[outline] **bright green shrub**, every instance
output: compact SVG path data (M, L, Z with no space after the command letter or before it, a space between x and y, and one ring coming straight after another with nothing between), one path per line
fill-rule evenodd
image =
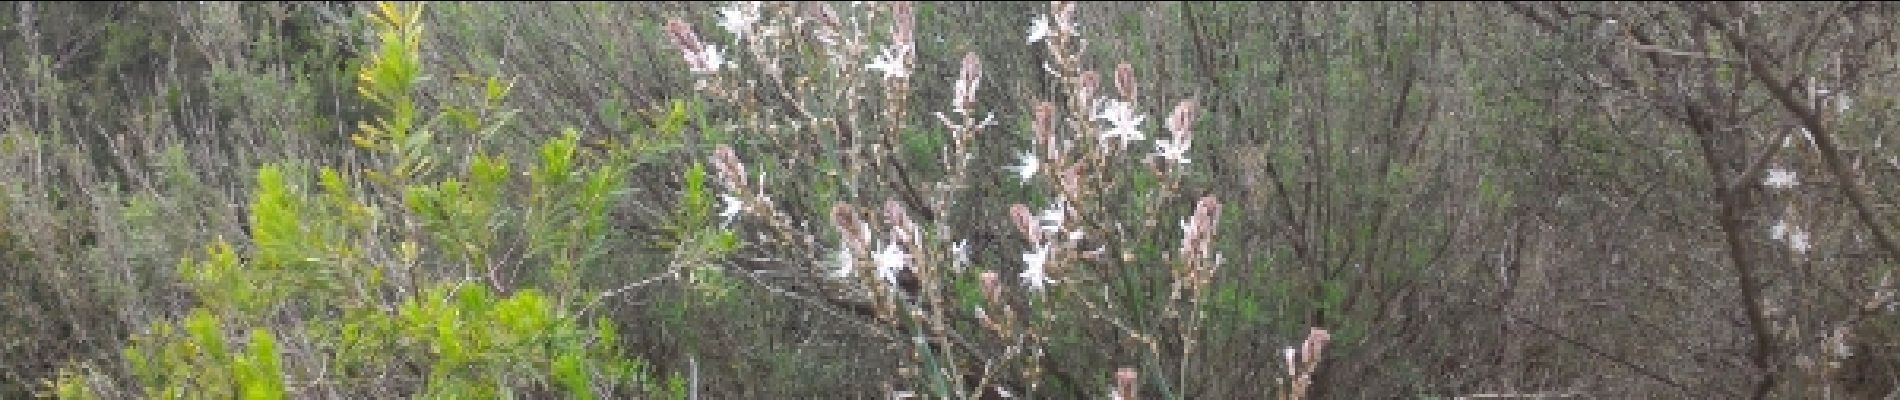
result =
M365 170L311 169L293 161L259 167L248 210L248 240L217 240L202 255L181 260L179 271L199 303L182 321L160 321L132 339L122 353L145 397L280 399L304 393L366 397L481 398L565 396L580 399L646 397L663 392L640 361L623 355L614 326L603 318L588 320L581 313L579 269L599 255L607 237L606 210L617 201L626 167L581 152L577 131L546 141L524 166L516 166L507 153L485 151L481 137L498 129L501 123L471 116L505 115L490 108L508 91L491 78L481 89L486 99L476 113L450 106L442 113L459 123L440 127L413 93L425 79L420 65L420 7L381 2L376 20L382 42L362 74L359 93L386 111L374 124L365 124L357 143L379 158ZM81 375L69 371L53 386L61 397L81 398L97 394L81 382ZM469 131L466 157L442 148L438 133ZM505 265L525 265L519 273L502 273ZM608 154L609 158L633 158L625 151ZM279 338L299 338L293 346Z

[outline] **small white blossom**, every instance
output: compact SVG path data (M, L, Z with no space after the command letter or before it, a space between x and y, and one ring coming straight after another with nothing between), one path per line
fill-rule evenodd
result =
M1799 184L1795 172L1778 168L1774 168L1767 171L1767 175L1764 180L1764 184L1770 187L1781 189L1791 188Z
M957 271L961 271L965 265L969 263L968 239L963 239L953 244L952 252L954 259L953 265Z
M722 193L721 197L724 207L720 214L725 220L724 224L729 224L742 212L746 209L744 202L737 197Z
M1191 159L1187 157L1186 153L1189 148L1190 143L1185 140L1179 139L1159 139L1155 142L1157 149L1155 155L1180 164L1186 164L1191 163Z
M1066 217L1065 213L1067 208L1066 200L1058 200L1058 203L1054 205L1038 214L1037 218L1041 224L1044 231L1053 233L1060 231L1065 221Z
M905 268L908 255L894 242L888 242L885 247L873 254L878 276L890 285L896 285L896 273Z
M747 2L737 2L720 10L720 20L719 25L741 39L749 32L751 26L761 19L760 12L763 2L749 1Z
M1107 120L1113 127L1108 129L1100 135L1103 140L1120 137L1125 145L1129 142L1147 139L1138 127L1145 121L1145 116L1137 115L1133 109L1132 104L1125 102L1113 100L1107 100L1103 107L1095 116L1098 120Z
M1023 254L1023 259L1026 265L1025 270L1019 274L1026 286L1033 290L1039 291L1045 288L1050 281L1044 269L1044 264L1046 263L1049 249L1047 245L1037 247L1035 251Z
M1007 169L1015 171L1020 181L1026 182L1034 176L1039 171L1039 159L1031 152L1025 151L1019 154L1019 161L1022 165L1005 167Z
M1047 17L1040 15L1036 15L1032 21L1032 25L1029 30L1027 39L1028 43L1032 44L1042 40L1050 34L1050 28Z
M1771 239L1776 240L1782 240L1787 234L1789 230L1789 224L1784 220L1779 222L1770 228Z
M1788 234L1788 245L1790 249L1799 254L1806 254L1811 248L1809 240L1809 236L1808 232L1796 230Z
M866 68L883 72L886 78L901 78L908 77L908 71L904 63L904 56L908 50L908 46L904 45L893 45L884 49L878 56L874 57L872 63L867 64Z
M722 52L717 45L707 45L703 51L689 56L694 58L691 63L693 72L704 74L713 74L718 72L725 63Z
M832 275L839 278L849 277L853 275L855 261L855 257L848 246L841 246L838 251L837 255L838 259L838 264L837 268Z
M1298 369L1297 365L1295 361L1296 357L1296 350L1292 347L1287 347L1283 349L1284 359L1287 365L1287 369L1290 375L1295 374Z

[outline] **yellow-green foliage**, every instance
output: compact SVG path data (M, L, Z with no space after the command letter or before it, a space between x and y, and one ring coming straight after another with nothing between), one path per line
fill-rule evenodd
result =
M266 329L252 329L247 340L248 346L236 354L228 349L226 338L227 333L220 318L203 309L197 309L181 323L162 323L155 325L150 333L135 337L123 353L144 387L144 394L151 398L205 398L283 399L286 395L284 376L274 338ZM61 385L60 396L72 398L90 397L88 392Z
M424 78L420 62L420 8L379 2L375 19L382 43L359 78L359 94L383 107L386 114L363 126L358 145L390 158L392 169L364 171L372 185L362 185L334 168L321 168L312 187L307 170L288 163L259 167L248 215L249 242L215 241L202 256L182 259L179 272L201 303L182 321L158 321L122 351L146 397L280 399L308 389L314 393L351 393L362 388L344 382L378 381L427 398L499 398L560 391L574 398L645 396L661 392L638 360L621 356L615 330L607 320L587 321L574 314L581 295L576 269L599 253L606 236L606 212L620 193L627 167L596 160L580 150L577 131L546 141L528 166L517 168L506 155L482 152L477 138L460 176L430 177L437 147L427 122L421 122L413 91ZM495 269L492 250L513 247L528 250L515 261L529 265L519 277L468 273ZM81 375L69 370L52 386L64 398L92 396ZM282 358L274 331L301 339L294 357ZM508 91L492 78L482 89L489 107ZM286 379L331 387L287 387ZM462 127L500 126L477 118ZM512 232L526 243L501 243ZM608 154L623 161L632 154Z
M596 376L603 377L602 382L633 382L645 386L642 363L618 357L612 325L600 320L592 330L563 314L547 297L534 290L525 290L500 299L485 287L474 285L442 285L401 304L395 313L361 313L343 324L341 343L373 343L353 350L339 352L338 364L349 367L388 363L393 354L416 360L427 360L430 367L425 397L448 398L490 397L517 387L531 387L550 382L581 398L591 398ZM398 338L402 340L380 340L376 338Z

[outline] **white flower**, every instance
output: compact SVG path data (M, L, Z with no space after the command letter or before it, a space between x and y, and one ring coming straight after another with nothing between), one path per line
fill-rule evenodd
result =
M952 252L954 259L954 266L956 270L961 271L964 266L968 264L969 260L968 239L963 239L953 244Z
M1116 137L1120 137L1125 145L1129 142L1145 139L1145 135L1139 131L1139 127L1145 120L1145 116L1136 114L1130 103L1113 100L1107 100L1103 107L1095 116L1098 120L1105 120L1114 126L1103 132L1100 137L1104 140Z
M720 194L724 207L720 214L725 220L725 224L730 224L735 217L746 209L745 203L737 197L726 194Z
M908 50L908 46L904 45L895 45L887 47L877 56L873 60L871 64L867 64L866 69L882 71L887 79L892 78L902 78L908 76L908 72L904 62L904 56Z
M1038 42L1047 37L1050 33L1050 27L1047 18L1039 14L1034 17L1031 28L1029 29L1027 41L1031 44Z
M896 273L905 268L908 255L894 242L888 242L885 247L878 251L873 253L873 258L875 262L878 276L889 284L896 285Z
M1190 144L1187 140L1179 139L1167 140L1169 139L1158 139L1155 143L1158 151L1154 155L1182 164L1192 163L1186 154Z
M1781 189L1790 188L1798 185L1796 174L1795 172L1778 168L1767 170L1767 175L1764 180L1764 184L1770 187Z
M841 246L838 251L838 268L832 275L841 278L852 276L854 271L855 257L848 246Z
M751 26L761 19L760 14L761 2L749 1L747 2L737 2L720 10L720 20L718 24L741 39L748 33Z
M1009 166L1004 168L1015 171L1020 181L1026 182L1034 176L1039 171L1039 159L1031 152L1025 151L1020 153L1019 162L1022 164L1018 166Z
M1811 247L1809 241L1809 233L1797 230L1788 234L1788 245L1790 249L1799 254L1806 254Z
M1030 289L1039 291L1045 288L1050 281L1044 269L1044 264L1046 263L1049 249L1046 245L1037 247L1034 252L1024 254L1023 259L1026 265L1025 269L1020 275L1024 282Z
M725 63L721 51L717 45L707 45L702 52L689 56L694 58L690 64L692 71L696 73L707 74L717 73Z
M1770 228L1771 239L1776 240L1780 240L1787 235L1789 228L1788 223L1784 220L1776 222L1778 223Z
M1296 350L1292 347L1287 347L1283 349L1283 355L1288 368L1289 375L1295 374L1298 369L1295 360Z
M1037 218L1042 225L1042 229L1046 232L1059 232L1064 223L1066 218L1065 212L1067 208L1066 199L1059 199L1056 204L1038 214Z

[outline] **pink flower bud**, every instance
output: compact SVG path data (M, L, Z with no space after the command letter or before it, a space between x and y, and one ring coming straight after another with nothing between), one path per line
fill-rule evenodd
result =
M1197 101L1192 99L1189 99L1180 101L1168 120L1168 128L1173 133L1175 140L1184 142L1191 138L1192 132L1192 124L1194 123L1198 109Z
M861 224L853 207L849 203L837 202L832 209L831 215L833 224L839 229L843 242L850 248L853 253L861 253L868 248L868 243L864 240L866 233L860 230Z
M1301 356L1303 361L1309 365L1311 365L1318 362L1320 355L1325 345L1330 339L1329 333L1324 329L1314 327L1309 331L1309 335L1302 344Z
M1055 135L1055 105L1050 102L1041 102L1036 106L1035 115L1034 130L1038 141L1048 150L1046 154L1055 155L1060 154L1058 147L1059 143Z
M1019 230L1032 245L1040 245L1042 242L1041 229L1038 220L1028 206L1023 204L1012 204L1010 210L1012 219Z
M985 271L979 274L981 289L987 301L991 304L999 304L1001 301L1001 286L998 273L991 271Z
M909 47L913 45L914 31L914 8L912 3L907 1L892 2L892 10L894 19L893 24L893 42L899 45Z
M890 223L892 224L893 236L895 236L906 245L914 247L918 245L916 236L919 232L917 226L909 217L907 212L902 203L896 200L886 200L885 211Z
M698 58L697 56L703 49L703 44L697 37L690 25L683 21L677 18L669 19L666 30L672 42L684 52L690 61Z
M1076 6L1074 1L1052 1L1053 12L1055 19L1055 28L1062 36L1072 36L1076 34L1074 21L1074 17Z
M1115 83L1125 101L1135 102L1138 93L1135 79L1131 64L1127 63L1122 63L1118 65L1115 75Z
M971 107L975 99L975 92L982 75L982 66L976 53L970 52L964 57L958 79L955 86L952 109L959 112L967 112Z
M1195 238L1193 251L1196 258L1209 258L1213 256L1212 246L1221 205L1217 198L1213 196L1206 196L1199 201L1193 219L1193 225L1196 230L1193 234Z
M746 168L734 151L730 146L722 144L715 150L713 162L717 173L722 181L731 188L735 190L743 189L747 182Z
M1099 74L1094 71L1086 71L1082 73L1079 91L1077 94L1084 104L1092 104L1093 97L1099 85Z
M1137 383L1138 376L1136 369L1129 367L1120 367L1115 374L1117 392L1122 399L1134 399L1138 398L1137 393L1138 388Z

